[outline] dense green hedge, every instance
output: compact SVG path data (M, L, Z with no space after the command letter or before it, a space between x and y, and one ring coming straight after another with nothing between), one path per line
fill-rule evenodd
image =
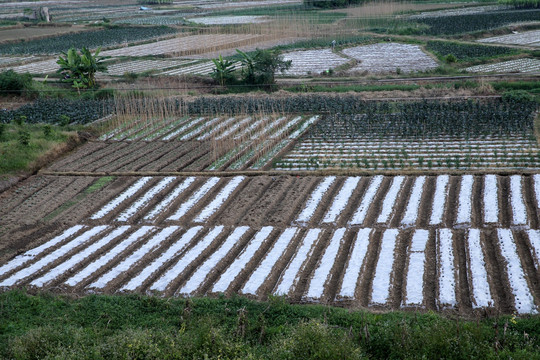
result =
M479 314L476 320L466 320L455 317L447 318L432 312L406 312L374 313L317 305L288 305L283 298L272 298L267 302L257 302L238 297L213 299L209 298L166 298L131 295L127 296L88 296L76 299L47 295L32 296L19 291L0 293L0 358L9 359L284 359L522 359L532 360L540 359L540 319L537 314L518 318L510 316L485 317Z
M88 31L71 34L67 34L43 39L26 41L15 43L9 43L0 45L0 54L56 54L67 51L70 47L80 48L84 47L92 49L102 46L103 47L143 40L175 33L178 30L168 27L160 26L158 27L115 27L94 31Z

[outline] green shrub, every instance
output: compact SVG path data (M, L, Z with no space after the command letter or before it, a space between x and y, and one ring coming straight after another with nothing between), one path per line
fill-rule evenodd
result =
M19 74L14 71L10 69L6 71L0 72L0 94L3 95L13 94L18 95L22 95L23 93L31 88L32 78L30 74Z
M52 128L51 125L47 124L43 127L43 133L45 137L49 137L50 136L52 132Z
M28 130L26 129L20 129L18 133L18 141L20 145L24 146L28 146L30 141L30 134Z
M0 140L2 139L6 129L6 125L4 123L0 123Z
M509 90L511 91L507 91L502 94L503 101L512 102L525 102L525 103L529 102L534 101L534 96L524 90Z
M457 57L452 54L448 54L447 56L446 54L445 61L448 63L453 63L457 62Z

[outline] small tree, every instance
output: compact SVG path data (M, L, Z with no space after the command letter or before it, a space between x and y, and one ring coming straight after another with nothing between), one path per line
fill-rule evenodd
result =
M60 66L60 70L56 71L65 75L65 81L72 83L75 88L79 91L80 88L95 88L96 86L95 74L98 72L106 72L107 70L106 66L102 63L105 57L100 57L99 54L101 47L96 50L95 54L92 55L90 51L87 48L83 47L80 54L72 46L67 53L63 52L64 57L60 56L57 62Z
M243 66L242 75L242 79L245 84L252 85L263 85L271 87L275 82L275 72L282 72L290 68L292 64L292 61L284 61L278 51L266 50L257 49L253 55L248 54L238 50L237 51L242 57L241 61Z
M233 72L234 70L234 63L228 60L226 60L220 55L218 59L212 59L215 66L211 75L213 79L217 81L221 86L231 83L234 78Z

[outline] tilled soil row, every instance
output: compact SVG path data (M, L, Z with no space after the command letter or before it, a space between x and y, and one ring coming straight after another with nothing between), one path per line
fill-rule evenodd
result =
M398 309L424 309L456 312L467 315L477 312L527 313L535 310L540 293L539 276L536 267L538 261L530 244L535 235L529 230L507 230L516 254L514 267L508 266L502 243L506 229L490 228L479 230L482 258L470 258L468 242L474 229L387 229L353 228L321 229L308 254L300 251L308 237L308 229L293 227L238 228L234 226L158 227L134 225L116 226L77 226L60 231L48 228L41 241L42 245L0 265L0 288L26 287L65 293L116 293L120 292L159 293L168 296L234 294L238 293L257 299L265 299L271 294L281 294L278 288L294 277L285 294L293 303L314 302L349 307L370 307L383 310ZM425 260L419 267L414 262L412 239L421 231L426 232L427 242L422 254ZM483 264L488 290L488 304L481 306L475 280L480 274L477 264ZM441 239L445 230L451 234L451 253L444 253ZM394 251L387 253L383 244L389 233L393 233ZM361 257L353 259L350 255L363 243L367 244ZM451 278L442 276L447 262L444 257L452 264ZM416 277L419 270L421 283L408 284L407 279ZM421 297L410 303L415 292ZM293 235L282 241L287 231ZM524 277L518 282L514 281L516 275ZM346 288L353 288L349 294Z

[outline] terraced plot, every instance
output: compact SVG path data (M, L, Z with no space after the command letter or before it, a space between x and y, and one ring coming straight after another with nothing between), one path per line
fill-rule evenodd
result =
M271 20L265 16L210 16L208 17L198 17L187 19L190 21L198 24L209 25L218 25L241 24L258 23L267 22Z
M540 30L534 30L521 33L492 37L479 40L479 42L488 43L513 44L517 45L532 46L540 46Z
M196 60L188 60L180 59L178 60L137 60L125 62L118 63L107 66L107 74L115 76L120 76L126 73L135 73L137 74L149 71L156 70L162 70L175 67L184 66L196 62Z
M486 64L478 65L466 68L465 70L469 72L486 72L507 73L511 72L530 73L535 73L540 72L540 60L534 59L518 59L492 64Z
M87 144L72 155L53 165L50 170L60 172L110 171L114 172L131 171L203 171L259 169L269 165L273 158L296 139L311 125L317 120L318 116L239 116L235 117L189 117L173 119L166 122L156 122L136 121L123 128L118 128L102 136L101 141Z
M101 52L101 56L137 56L160 55L168 54L183 55L187 55L211 51L215 51L221 49L238 47L246 44L255 43L258 39L263 40L263 37L256 35L242 35L234 34L230 35L224 34L215 34L211 35L198 35L179 37L173 39L163 40L151 43L116 49L112 50L108 50Z
M55 62L59 59L51 59L49 60L44 60L35 62L31 62L26 64L15 66L11 65L15 63L11 63L8 67L9 68L18 73L43 74L50 74L55 72L61 67Z
M325 49L321 50L310 50L290 52L283 54L283 60L288 61L292 61L292 67L283 73L286 75L298 75L319 74L328 70L348 63L350 60L334 53L329 49Z
M540 175L522 176L455 176L306 177L152 177L118 178L65 211L78 215L57 227L38 224L30 232L27 227L11 231L9 239L22 239L3 249L4 257L0 265L0 286L5 288L27 286L80 293L95 292L161 292L166 295L238 293L262 299L271 294L283 294L298 302L318 302L389 309L420 308L438 310L453 309L466 314L479 308L494 307L503 312L531 313L536 311L540 288L536 279L540 257ZM42 206L48 199L39 197L29 200L24 189L0 196L2 215L15 209L17 217L32 212L45 218L55 208ZM76 183L80 180L68 177L37 177L34 192L44 193L50 188L58 189L59 181ZM59 194L62 200L69 201L85 190L77 189ZM20 255L9 255L17 247Z
M344 49L342 53L361 62L349 70L349 72L362 72L366 71L370 73L385 73L424 71L436 68L438 66L437 62L422 51L418 45L414 45L394 43L380 43L376 44Z

